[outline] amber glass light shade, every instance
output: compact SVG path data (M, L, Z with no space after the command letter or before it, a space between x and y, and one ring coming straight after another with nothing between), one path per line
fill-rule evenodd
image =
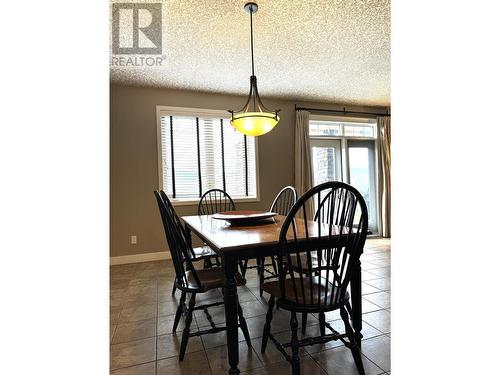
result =
M279 121L279 117L275 113L257 112L247 112L245 113L235 114L231 120L231 124L240 132L249 136L259 136L267 133L273 129L277 125Z

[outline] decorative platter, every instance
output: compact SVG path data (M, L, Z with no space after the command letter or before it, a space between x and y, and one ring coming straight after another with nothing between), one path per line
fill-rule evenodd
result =
M214 214L212 217L219 220L225 220L233 224L249 224L254 222L258 222L263 220L270 219L278 214L273 212L259 211L255 211L247 210L245 211L228 211Z

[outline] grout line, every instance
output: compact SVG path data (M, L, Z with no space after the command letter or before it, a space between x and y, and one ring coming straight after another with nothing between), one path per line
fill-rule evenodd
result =
M254 367L250 369L244 371L251 371L255 369L258 370L256 369L264 368L265 370L265 365L263 361L260 358L256 350L252 345L250 348L252 350L253 354L256 358L258 362L261 366L259 367Z
M150 339L154 338L156 336L150 336L148 337L142 338L130 340L131 341L127 341L116 343L111 344L111 346L120 345L129 343L133 343L139 341Z
M143 340L150 338L156 337L156 330L153 336L148 336L140 338L137 338L125 341L117 342L112 341L112 345L122 344L136 341ZM133 323L143 322L145 320L141 320L141 321L127 323L121 324L120 325L132 324ZM116 333L117 328L118 330L118 324L116 328L115 326L115 330L113 334L113 339L114 341L114 336ZM146 319L148 320L152 319L151 317L150 319Z
M205 349L204 348L203 352L205 356L208 366L209 371L210 369L210 374L212 375L214 374L212 369L210 365L210 361L209 361L207 353Z
M379 334L378 334L369 338L364 339L367 340L377 337L381 337L379 336L385 335L385 333L381 331L372 325L367 322L363 320L362 319L362 323L367 325L374 329L375 330L381 333Z
M362 312L362 315L371 313L378 312L382 310L386 310L385 309L375 304L374 305L380 308L378 308L378 309L370 311ZM367 300L366 302L370 302L371 304L371 302Z
M363 353L361 351L361 355L366 358L366 359L377 367L377 368L381 370L382 371L377 373L378 375L383 374L385 373L385 369L383 369L372 360Z
M321 369L327 374L329 374L329 372L328 372L326 367L324 367L311 355L310 355L313 360L320 368ZM317 354L321 352L322 351L315 353L313 354ZM332 350L336 348L331 348Z
M300 357L300 361L302 364L302 360L305 359L309 359L313 361L317 366L327 374L329 373L316 361L312 355L305 350L305 354L301 359ZM289 362L287 361L286 361L287 363Z
M116 368L114 369L110 369L110 373L120 370L131 368L136 366L140 366L151 363L155 362L155 373L156 371L156 362L154 359L153 361L149 361L132 365L123 367Z
M390 308L391 307L383 307L378 304L367 299L363 297L362 298L371 303L379 307L381 308L379 309L383 309L386 310ZM381 291L381 293L387 293L387 291ZM377 294L375 293L370 293L373 294ZM380 310L376 310L374 311L378 311ZM371 294L366 294L369 295Z

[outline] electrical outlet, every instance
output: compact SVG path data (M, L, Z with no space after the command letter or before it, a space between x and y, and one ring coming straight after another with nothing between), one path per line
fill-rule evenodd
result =
M137 237L136 235L132 235L131 238L131 244L135 244L133 245L137 244Z

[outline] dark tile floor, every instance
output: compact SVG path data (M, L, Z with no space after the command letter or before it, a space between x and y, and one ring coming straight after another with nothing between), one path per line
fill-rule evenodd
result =
M125 375L226 374L228 366L225 332L190 338L184 362L179 363L178 354L183 325L182 319L176 334L172 334L173 319L180 293L172 298L171 291L174 272L171 262L167 261L152 262L112 266L110 272L110 369L112 375ZM384 239L367 240L362 260L363 276L363 340L362 351L366 374L389 374L390 367L390 240ZM260 374L291 373L290 366L270 341L264 354L260 353L260 342L267 309L267 294L260 298L256 269L247 272L247 285L238 289L240 302L244 311L252 341L252 349L247 346L240 331L240 355L239 368L243 374ZM339 341L333 341L326 344L301 348L301 374L357 374L350 351ZM275 311L272 323L272 330L280 341L290 339L289 314L283 310ZM306 335L319 335L318 319L314 316L309 316ZM210 309L216 325L225 322L223 306ZM205 327L209 325L203 312L197 311L191 327ZM332 326L344 331L338 312L330 312L326 317ZM198 302L222 298L219 291L199 295Z

